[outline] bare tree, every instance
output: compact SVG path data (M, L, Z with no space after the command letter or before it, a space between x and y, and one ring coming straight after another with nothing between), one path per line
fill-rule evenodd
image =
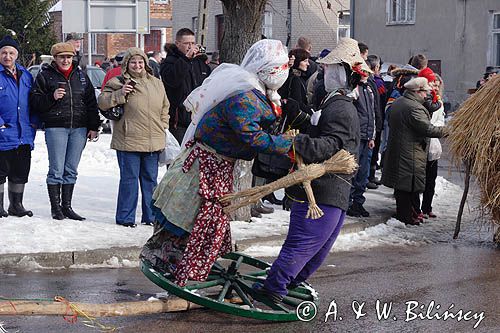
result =
M267 0L221 0L223 5L224 19L224 34L222 38L220 54L222 62L236 63L240 63L250 46L261 38L262 30L262 16L264 12Z
M267 0L222 0L224 16L224 32L221 43L220 51L221 61L231 63L240 64L246 52L252 44L261 39L262 29L262 18ZM235 165L234 180L234 191L239 191L251 187L252 178L251 169L251 162L239 160ZM233 215L234 220L250 220L250 209L248 206L238 209Z

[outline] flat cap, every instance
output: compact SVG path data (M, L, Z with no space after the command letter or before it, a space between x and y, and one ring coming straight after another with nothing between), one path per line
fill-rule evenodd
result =
M59 43L55 44L51 47L51 51L50 51L52 56L61 55L70 55L74 56L75 54L75 50L72 44L70 43L65 42L63 43Z

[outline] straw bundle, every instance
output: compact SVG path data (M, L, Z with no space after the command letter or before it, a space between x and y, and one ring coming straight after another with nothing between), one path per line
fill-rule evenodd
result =
M263 197L279 189L288 187L297 184L307 182L320 177L327 173L340 174L351 174L356 170L357 166L354 156L344 150L339 150L334 156L320 164L309 164L290 174L273 182L268 184L247 189L239 192L226 195L220 199L221 202L229 204L234 200L241 200L229 205L224 208L225 213L229 213L241 207L255 203ZM319 212L314 212L318 214Z
M481 191L481 207L484 213L489 213L495 223L500 225L500 75L497 75L464 102L453 118L450 123L449 138L451 142L451 150L455 164L460 165L464 162L469 163L471 172L477 178Z

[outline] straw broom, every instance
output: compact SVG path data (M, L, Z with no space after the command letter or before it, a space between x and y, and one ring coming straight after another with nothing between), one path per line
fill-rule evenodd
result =
M228 194L220 199L221 203L229 205L223 208L227 214L238 209L238 208L258 202L261 198L279 189L289 187L296 184L303 183L308 197L309 205L310 203L308 214L312 218L317 218L321 217L323 213L316 204L310 182L314 179L318 178L328 173L339 174L352 174L357 168L357 164L353 155L344 150L339 150L334 156L320 164L317 163L306 165L301 164L302 159L298 156L299 169L292 173L271 183L261 186L254 187L235 193ZM235 200L239 200L238 202L230 204Z
M481 191L481 207L484 213L489 213L496 224L500 224L500 74L491 79L482 87L465 101L450 122L449 139L451 143L451 149L454 163L459 166L465 161L470 167L470 172L477 178Z

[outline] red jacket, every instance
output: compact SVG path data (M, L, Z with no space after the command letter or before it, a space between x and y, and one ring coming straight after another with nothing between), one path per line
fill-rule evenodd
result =
M102 83L102 88L104 87L108 80L109 81L112 78L121 75L121 65L120 67L116 67L108 71L105 76Z

